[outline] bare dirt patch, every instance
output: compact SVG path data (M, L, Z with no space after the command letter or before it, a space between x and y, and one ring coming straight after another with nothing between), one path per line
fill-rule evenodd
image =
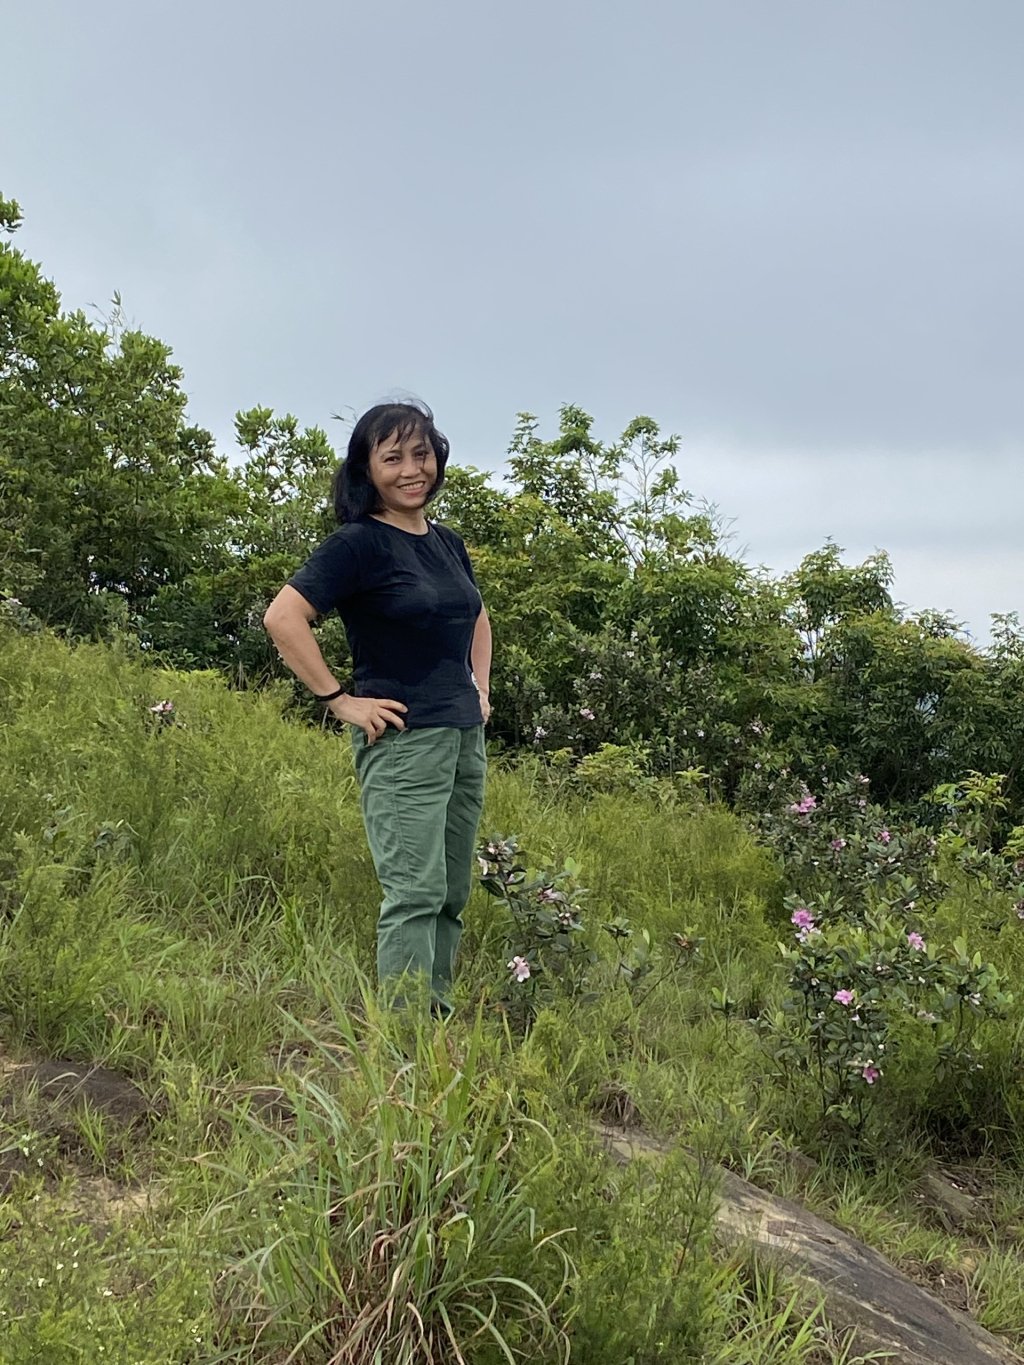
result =
M27 1062L7 1066L5 1078L11 1095L34 1089L41 1100L63 1108L85 1104L124 1127L130 1127L155 1112L150 1102L134 1084L119 1073L108 1068L58 1059Z

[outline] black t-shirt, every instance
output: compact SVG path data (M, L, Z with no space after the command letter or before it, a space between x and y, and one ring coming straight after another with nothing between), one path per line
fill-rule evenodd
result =
M426 535L417 535L371 517L343 525L316 549L289 582L322 615L336 608L342 618L353 657L355 695L397 700L409 707L403 718L409 728L449 727L468 728L483 723L479 700L471 675L470 648L482 602L462 539L450 529L430 521Z

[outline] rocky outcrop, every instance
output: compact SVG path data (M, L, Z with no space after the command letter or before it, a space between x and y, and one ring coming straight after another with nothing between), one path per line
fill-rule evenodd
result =
M1024 1365L1024 1359L969 1318L910 1280L883 1256L793 1202L772 1195L731 1172L721 1170L717 1226L720 1237L727 1245L754 1247L780 1262L795 1281L805 1283L810 1294L824 1298L826 1319L837 1329L855 1329L857 1351L886 1351L891 1365ZM669 1147L634 1131L600 1124L596 1130L610 1155L621 1162L664 1157Z

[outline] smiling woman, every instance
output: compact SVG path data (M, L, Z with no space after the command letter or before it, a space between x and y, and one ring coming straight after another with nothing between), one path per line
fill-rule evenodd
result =
M341 527L320 546L274 599L263 620L286 664L352 732L366 833L383 893L377 936L378 976L391 1000L404 1000L403 981L415 976L428 988L433 1012L446 1015L463 910L470 891L472 856L483 799L485 768L483 725L489 717L490 627L462 539L453 531L427 519L424 509L442 485L449 447L427 408L402 403L378 405L359 419L334 481L334 505ZM354 685L352 695L334 679L311 630L312 621L335 608L342 617L353 656Z

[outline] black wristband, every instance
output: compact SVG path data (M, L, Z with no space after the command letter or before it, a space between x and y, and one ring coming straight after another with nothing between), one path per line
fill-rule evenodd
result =
M345 687L339 687L328 695L322 695L314 694L316 700L325 703L329 702L345 694Z

